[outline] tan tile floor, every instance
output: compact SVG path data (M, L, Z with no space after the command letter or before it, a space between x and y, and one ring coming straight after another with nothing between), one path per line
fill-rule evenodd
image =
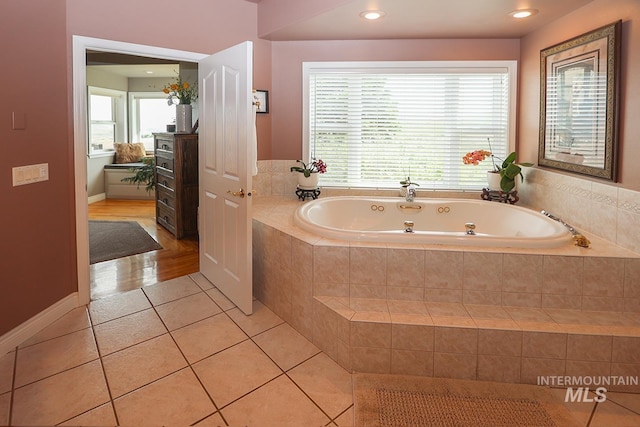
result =
M262 304L255 301L253 316L245 316L200 274L194 274L92 302L89 307L74 310L11 352L0 357L0 425L114 425L283 426L351 426L354 417L351 375ZM583 426L640 426L640 395L609 392L605 403L583 403L566 405ZM564 389L553 390L561 401L564 396Z

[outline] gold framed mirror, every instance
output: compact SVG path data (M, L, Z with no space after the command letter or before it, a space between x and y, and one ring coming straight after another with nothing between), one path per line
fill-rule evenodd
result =
M609 180L615 182L617 178L618 116L619 91L621 20L611 24L542 50L540 62L541 78L540 127L538 161L539 165Z

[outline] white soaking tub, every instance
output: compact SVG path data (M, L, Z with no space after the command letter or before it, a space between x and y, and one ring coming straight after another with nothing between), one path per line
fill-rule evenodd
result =
M342 196L323 198L307 202L296 210L294 218L296 224L306 230L324 237L335 239L403 243L432 244L474 246L536 248L551 248L569 244L572 240L570 233L563 225L533 210L504 203L464 199L417 199L413 202L406 202L403 198ZM474 234L467 234L468 229L473 229ZM406 232L407 227L413 232Z

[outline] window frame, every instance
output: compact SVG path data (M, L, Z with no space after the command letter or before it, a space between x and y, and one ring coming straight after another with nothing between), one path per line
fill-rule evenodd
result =
M127 92L118 90L92 86L87 86L87 152L89 158L112 156L115 151L114 149L93 150L91 142L92 136L92 124L113 123L114 127L114 142L127 142ZM114 120L110 121L91 121L91 95L102 96L106 96L112 98L112 110Z
M517 99L518 88L517 69L517 60L483 60L477 61L472 60L468 61L356 61L334 62L303 62L302 79L303 110L302 125L302 158L307 160L311 158L310 140L311 136L310 111L310 76L316 73L344 73L348 72L373 74L380 73L408 73L429 72L434 73L461 70L466 73L475 71L482 72L501 70L506 70L509 84L508 95L507 152L515 151ZM349 186L331 184L322 186L337 188L358 188ZM366 186L370 189L388 189L397 187L383 186ZM453 188L445 190L464 191L471 191L463 188ZM488 147L478 147L478 149L488 149Z
M166 105L167 96L164 92L160 91L156 92L128 92L129 120L130 125L129 130L129 140L133 142L142 142L139 137L140 128L139 99L160 99L164 100ZM147 151L153 151L153 146L147 147ZM170 108L168 104L166 108ZM157 132L163 131L162 129Z

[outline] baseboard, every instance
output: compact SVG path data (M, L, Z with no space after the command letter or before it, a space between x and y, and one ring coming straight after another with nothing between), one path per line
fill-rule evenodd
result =
M16 347L33 336L40 331L54 322L73 309L79 306L78 293L75 292L62 299L5 334L0 337L0 355L3 355L11 351Z
M91 204L106 199L106 193L101 193L96 195L88 197L88 204Z

